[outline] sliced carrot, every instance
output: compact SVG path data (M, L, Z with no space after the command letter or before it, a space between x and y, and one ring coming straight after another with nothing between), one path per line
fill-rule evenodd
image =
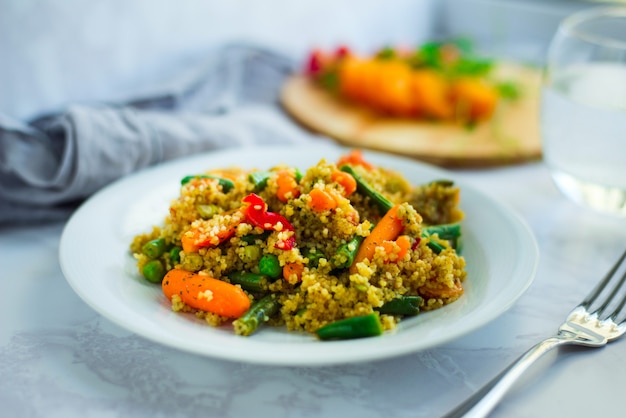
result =
M199 235L199 230L191 230L184 234L181 238L182 248L185 253L192 253L197 252L202 247L196 245L196 241Z
M308 206L312 209L317 212L322 212L328 210L334 210L337 206L337 202L332 195L319 188L315 188L310 191L309 195L311 199L308 203Z
M338 161L337 166L341 167L341 166L345 164L354 165L359 165L370 171L376 167L365 160L363 157L362 151L358 149L354 149L349 153L341 157Z
M294 282L294 277L296 278L297 282L301 281L304 268L304 265L300 263L287 263L283 268L283 277L286 281L290 282Z
M397 254L397 260L402 260L408 252L411 247L411 239L406 235L401 235L394 241L387 240L382 242L382 246L383 246L387 254L392 254L395 248L398 247L400 248Z
M177 294L185 304L193 308L231 318L237 318L244 314L250 307L250 300L243 290L239 287L217 279L180 269L173 269L166 274L162 282L162 288L165 296L171 301L173 294Z
M396 240L396 244L400 247L400 251L398 253L398 260L403 259L408 252L411 248L412 245L412 241L409 236L405 235L400 235Z
M384 249L386 254L392 254L395 247L395 241L389 240L385 240L379 245L382 246Z
M244 217L241 209L236 209L219 214L208 220L196 223L191 229L183 234L181 238L182 248L185 253L196 252L203 247L218 245L233 236L236 232L237 226L243 221Z
M357 272L357 264L366 259L372 260L375 251L375 247L383 245L383 241L388 241L395 240L402 233L403 229L402 220L397 216L398 209L400 205L395 205L383 216L370 233L362 242L358 250L354 260L350 268L350 273L353 274Z
M348 196L355 192L357 188L357 183L353 176L347 172L339 171L334 171L331 176L332 181L337 183L342 186L344 190L345 196Z
M291 198L296 198L300 195L300 191L298 187L298 184L294 176L290 171L286 170L282 170L278 172L276 181L278 186L277 193L277 197L281 202L285 203Z

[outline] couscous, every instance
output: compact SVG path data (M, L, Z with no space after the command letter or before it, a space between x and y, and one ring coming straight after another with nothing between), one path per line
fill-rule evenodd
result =
M231 323L236 334L248 336L262 326L286 326L287 330L314 333L321 339L352 338L375 335L394 328L401 319L424 310L433 310L455 301L463 294L463 282L466 276L464 259L457 252L460 241L460 224L463 214L459 207L460 191L451 181L437 179L419 186L410 185L400 173L367 162L359 150L354 150L336 162L322 160L304 172L284 164L264 170L216 169L182 178L179 196L172 202L163 224L135 237L130 247L141 275L147 280L161 286L174 311L193 314L214 326Z

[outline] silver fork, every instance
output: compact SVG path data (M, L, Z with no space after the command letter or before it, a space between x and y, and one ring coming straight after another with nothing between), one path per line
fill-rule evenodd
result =
M626 250L601 282L589 293L581 303L572 310L565 321L559 328L555 336L546 339L535 345L505 370L466 401L447 414L445 418L466 417L484 417L488 415L520 376L539 358L552 349L564 345L579 345L589 347L600 347L621 336L626 332L626 313L623 308L626 304L626 290L624 284L626 280L626 271L622 272L626 255Z

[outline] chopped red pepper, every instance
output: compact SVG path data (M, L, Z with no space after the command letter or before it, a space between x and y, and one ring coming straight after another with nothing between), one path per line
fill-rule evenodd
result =
M293 249L296 245L295 230L288 220L281 215L277 213L267 211L267 203L259 196L253 193L243 198L243 202L249 204L244 210L245 219L251 224L265 230L282 231L289 231L293 233L287 239L278 241L275 246L277 249L288 250Z
M342 45L338 47L335 52L335 56L339 58L344 58L350 55L351 53L350 49L346 46L344 45Z
M328 59L327 55L323 51L319 49L315 49L310 53L305 69L308 74L312 75L316 75L320 73L326 66Z

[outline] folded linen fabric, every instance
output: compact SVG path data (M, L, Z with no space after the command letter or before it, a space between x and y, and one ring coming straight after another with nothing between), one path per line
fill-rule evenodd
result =
M292 123L279 109L277 97L283 78L294 70L293 61L281 55L255 46L229 45L215 51L202 65L161 88L159 92L119 104L79 104L70 106L61 112L24 123L0 114L0 224L57 220L66 218L79 202L107 184L127 174L151 165L194 153L228 147L264 144L290 144L308 141L314 137Z

